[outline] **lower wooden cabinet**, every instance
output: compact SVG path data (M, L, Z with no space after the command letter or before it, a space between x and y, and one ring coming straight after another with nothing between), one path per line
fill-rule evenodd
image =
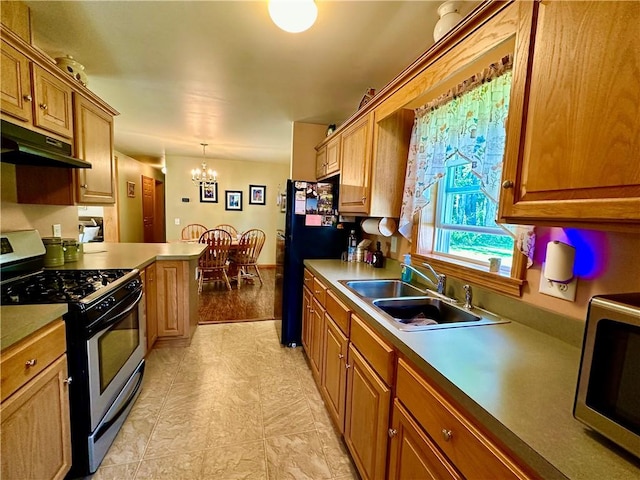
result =
M334 321L331 316L326 313L325 317L323 362L321 372L321 391L324 397L326 405L340 433L344 433L345 409L346 383L346 366L348 343L348 339Z
M395 480L422 479L420 480L463 479L461 475L442 453L432 440L423 432L421 428L396 398L393 407L392 426L389 430L390 441L389 446L389 465L388 480Z
M350 344L348 353L346 413L344 439L361 476L364 480L385 479L391 390L382 380L357 350Z
M64 478L71 466L71 449L66 355L62 355L50 365L0 405L1 472L0 477L4 480L15 480L34 479L43 480Z
M316 297L312 298L312 306L309 317L311 325L311 334L308 355L310 360L312 372L319 384L320 382L323 357L324 321L325 310Z
M302 320L302 328L301 339L304 350L308 355L310 351L312 332L312 323L310 318L312 305L312 295L310 290L305 286L303 286Z
M157 287L155 266L155 262L141 271L141 276L143 284L145 316L146 326L147 352L149 352L153 347L158 336L157 309Z

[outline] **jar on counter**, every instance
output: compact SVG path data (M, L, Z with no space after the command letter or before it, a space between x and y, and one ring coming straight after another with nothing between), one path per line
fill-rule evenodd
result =
M71 238L62 239L62 243L64 254L64 262L69 263L78 261L82 253L81 244L78 240Z
M45 248L44 265L46 267L56 267L64 265L65 261L64 251L63 246L63 242L62 238L56 237L46 237L42 239Z

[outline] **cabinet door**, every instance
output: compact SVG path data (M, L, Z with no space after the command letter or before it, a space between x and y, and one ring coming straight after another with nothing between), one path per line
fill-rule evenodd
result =
M71 456L68 388L65 382L67 378L67 368L66 355L63 355L32 380L1 404L0 409L1 426L0 430L1 446L1 478L8 480L37 479L63 479L71 467Z
M312 333L312 323L310 318L312 306L312 295L309 289L305 286L303 286L302 322L302 341L303 347L308 357L310 357L310 353Z
M316 178L318 179L323 178L326 172L327 160L327 147L328 146L324 145L317 151L316 156Z
M145 283L146 305L147 346L147 351L150 351L153 347L158 335L157 310L157 286L155 264L154 263L145 268Z
M158 332L158 337L169 337L184 336L186 331L185 327L189 320L189 312L188 305L189 301L188 292L185 296L185 284L188 289L188 273L187 262L181 261L159 261L155 263L156 275L156 305Z
M344 433L345 406L346 384L346 360L348 343L348 339L342 332L329 315L325 313L325 331L324 344L323 367L321 371L322 380L321 385L321 389L325 399L325 403L340 433Z
M320 385L322 362L324 329L324 316L325 310L315 297L312 299L312 308L310 314L311 323L313 324L311 332L310 357L312 372Z
M65 137L69 138L73 138L72 103L72 91L70 87L50 73L32 63L33 71L34 93L34 125Z
M2 112L25 122L32 123L32 107L31 84L29 69L29 60L21 53L6 43L2 42L1 57L1 66L0 71L1 77L0 84L1 100L0 105Z
M341 134L341 173L339 207L340 212L367 214L369 205L371 154L371 123L373 119L373 114L369 114L356 122Z
M92 169L77 169L78 180L77 185L77 195L79 203L115 203L115 195L113 141L113 118L77 93L74 97L76 155L92 164Z
M431 479L435 480L444 479L459 479L463 478L448 460L414 420L400 402L396 399L393 406L392 426L389 432L390 439L389 456L389 469L388 480L421 479L426 480Z
M548 0L543 2L519 2L521 18L507 130L508 134L499 217L509 222L535 223L538 219L550 223L563 221L586 222L638 222L640 218L640 100L637 75L640 64L640 50L637 46L638 25L640 21L640 3L621 1L602 2L598 1L570 2Z
M339 172L340 168L340 137L333 139L327 144L326 149L326 165L325 174L330 175Z
M385 475L390 403L391 393L389 387L382 381L371 367L350 343L348 359L346 414L344 438L360 474L364 480L383 479Z

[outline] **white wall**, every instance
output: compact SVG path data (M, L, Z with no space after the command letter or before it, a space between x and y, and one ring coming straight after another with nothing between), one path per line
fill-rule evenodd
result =
M234 225L240 232L253 228L262 229L266 234L266 242L259 259L259 265L275 265L275 238L277 229L284 229L284 214L280 212L280 207L276 204L279 191L284 191L289 172L289 163L271 163L207 159L207 167L217 170L218 176L218 203L200 203L199 188L190 181L190 170L201 166L202 157L184 157L166 156L166 236L168 242L177 241L183 227L190 223L200 223L211 229L222 223ZM243 192L243 211L225 211L225 190L238 190ZM266 205L249 205L249 184L254 185L266 185ZM182 202L182 198L190 198L188 203ZM175 224L175 219L179 219L180 225Z

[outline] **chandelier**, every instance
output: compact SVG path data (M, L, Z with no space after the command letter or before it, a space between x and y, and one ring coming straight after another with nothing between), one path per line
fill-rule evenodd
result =
M217 172L211 169L207 169L206 161L206 157L205 150L208 145L207 143L201 143L203 150L203 160L201 168L191 169L192 181L193 183L198 186L210 187L217 183Z

